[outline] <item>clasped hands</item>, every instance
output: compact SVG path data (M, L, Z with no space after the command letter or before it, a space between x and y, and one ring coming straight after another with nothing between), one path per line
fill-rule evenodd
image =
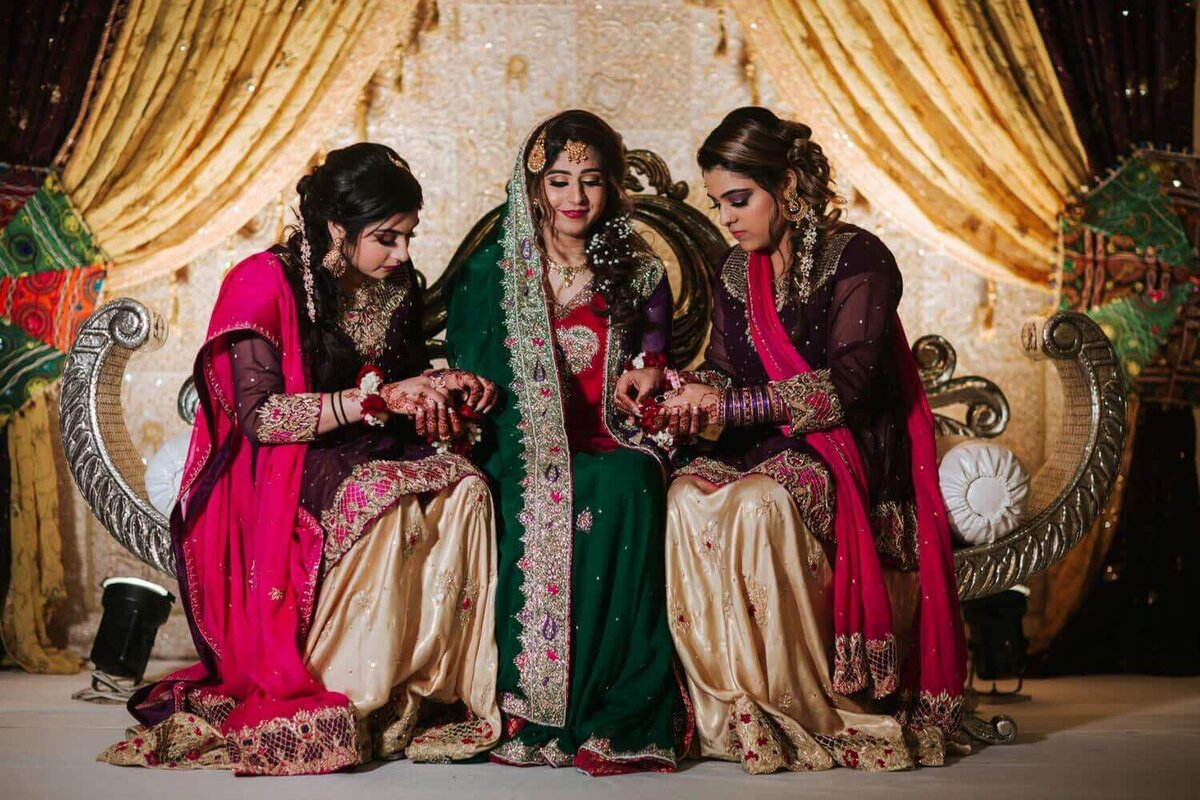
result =
M443 440L455 439L463 432L463 419L475 419L490 412L497 399L495 384L464 369L427 370L424 374L387 384L380 388L380 394L390 412L412 417L418 435Z
M693 437L717 419L721 394L716 388L701 383L688 383L662 393L660 400L657 396L667 384L665 370L653 367L626 371L618 379L615 390L615 403L620 410L632 418L640 419L643 413L643 406L649 398L657 398L657 421L672 437Z

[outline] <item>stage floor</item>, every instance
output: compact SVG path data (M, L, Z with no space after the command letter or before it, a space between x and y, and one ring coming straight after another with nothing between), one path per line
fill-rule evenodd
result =
M121 737L128 720L123 707L71 701L71 693L87 684L88 676L39 676L0 671L0 799L77 798L92 800L151 798L222 800L290 800L346 798L520 798L524 800L601 797L748 800L767 798L871 797L969 800L1055 798L1158 798L1200 796L1200 678L1098 677L1029 681L1025 689L1031 701L983 708L987 715L999 710L1017 717L1020 733L1016 745L987 747L946 767L894 774L864 774L842 769L813 774L744 775L737 765L718 762L689 762L675 775L638 775L591 779L573 770L517 769L486 764L459 766L423 765L399 762L374 765L349 774L291 778L236 778L223 772L176 772L115 767L94 762L95 754Z

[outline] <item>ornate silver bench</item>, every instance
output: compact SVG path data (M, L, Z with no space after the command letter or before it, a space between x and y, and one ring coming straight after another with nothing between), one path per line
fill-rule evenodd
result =
M1053 564L1078 542L1099 514L1114 484L1124 444L1126 420L1124 387L1113 348L1099 327L1083 314L1063 312L1024 325L1020 344L1029 359L1050 359L1062 384L1064 418L1051 454L1032 479L1028 518L1015 532L995 543L956 550L955 561L960 598L975 599L1006 590ZM145 466L126 428L120 400L121 380L130 354L159 347L168 331L163 319L134 299L120 298L102 305L82 326L65 364L60 401L62 440L72 474L86 502L109 533L136 557L168 575L176 574L167 520L149 502L145 487ZM664 162L650 151L631 151L628 185L635 194L635 220L650 228L672 253L679 269L673 354L676 363L691 363L704 344L711 301L707 292L709 270L728 246L707 217L684 202L687 185L672 182ZM937 412L938 435L998 436L1007 426L1010 408L1000 388L982 377L955 377L956 358L953 347L940 336L923 336L913 347L931 403L935 409L965 408L962 420ZM445 322L445 288L467 259L499 222L499 207L478 222L460 245L445 274L428 289L425 329L436 354L442 344L434 337ZM985 741L1012 741L1016 727L1008 717L997 717L989 724L969 717L968 732ZM180 392L177 410L190 424L196 412L196 393L189 379ZM645 194L640 173L656 192Z

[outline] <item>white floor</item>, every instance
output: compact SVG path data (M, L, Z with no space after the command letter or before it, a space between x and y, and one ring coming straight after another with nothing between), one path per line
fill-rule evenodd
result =
M172 772L114 767L94 762L95 753L121 737L128 720L124 708L71 701L70 694L87 683L87 676L32 676L17 672L0 672L0 799L46 798L203 800L339 798L521 798L525 800L602 797L749 800L772 797L802 799L833 797L857 800L862 797L1030 800L1034 798L1142 798L1200 797L1200 680L1139 677L1091 677L1027 682L1031 702L982 709L987 715L1001 710L1016 717L1021 731L1016 745L988 747L945 768L879 775L837 770L825 773L746 776L736 764L690 761L675 775L638 775L591 779L572 770L516 769L492 765L444 766L398 762L376 765L348 774L292 778L236 778L224 772Z

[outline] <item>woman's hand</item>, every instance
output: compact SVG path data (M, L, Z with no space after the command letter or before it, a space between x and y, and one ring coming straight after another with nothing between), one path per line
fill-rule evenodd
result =
M426 373L435 387L448 394L458 394L464 403L480 414L485 414L491 411L497 399L496 386L490 381L466 370L454 369L443 369L441 370L432 370Z
M667 432L673 436L692 437L698 435L702 429L716 420L721 396L720 390L704 384L689 383L672 392L668 392L661 405L660 418L665 422Z
M643 400L658 393L665 384L665 373L663 369L655 367L628 370L619 376L615 389L615 403L618 409L632 417L639 417L641 412L639 407Z
M457 414L450 406L450 398L447 392L437 387L429 376L421 375L384 385L379 391L390 412L412 417L418 435L447 439L458 434L462 426Z

